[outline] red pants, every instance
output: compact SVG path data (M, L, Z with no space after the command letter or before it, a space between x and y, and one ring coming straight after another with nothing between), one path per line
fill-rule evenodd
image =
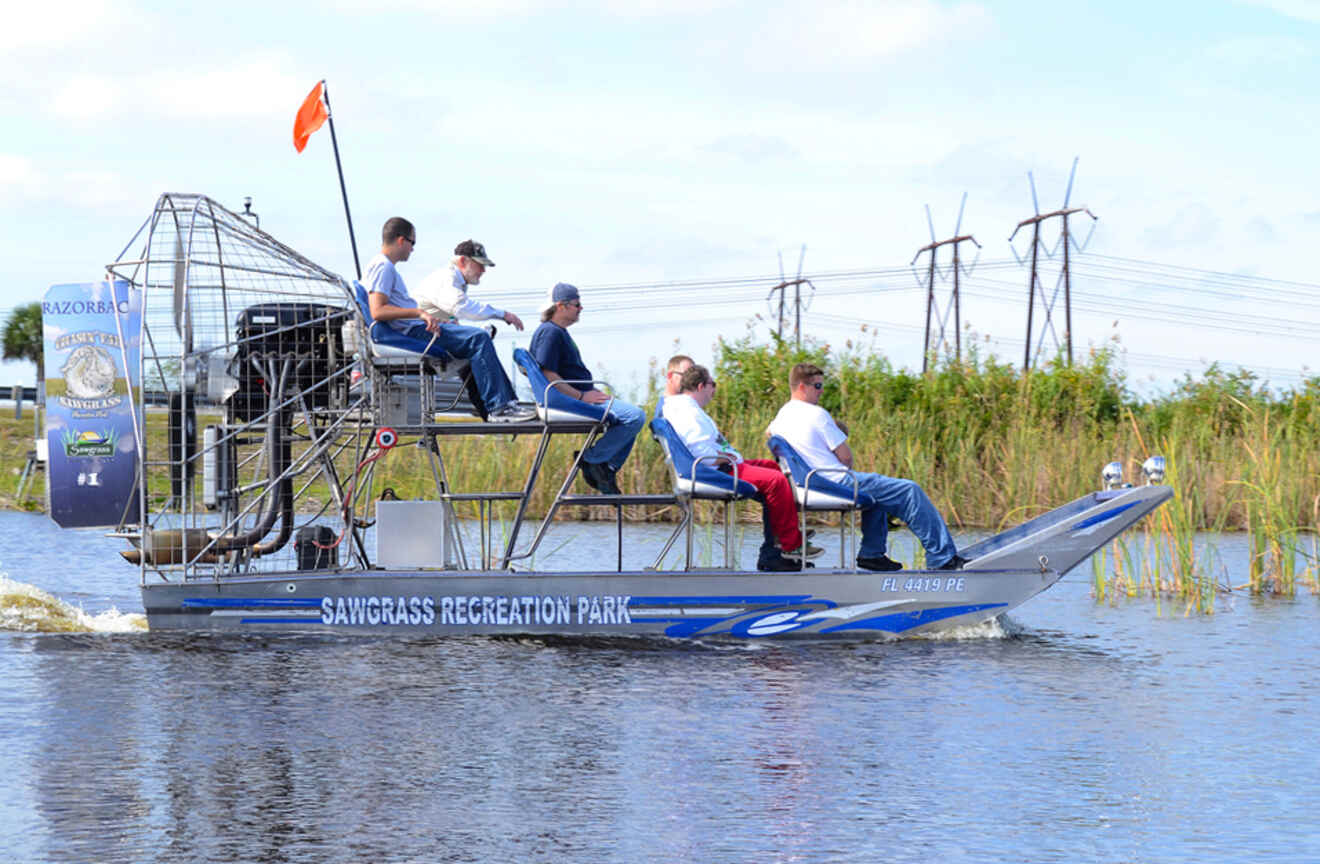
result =
M763 497L771 528L781 548L785 551L794 551L802 542L795 497L790 482L773 459L746 459L737 466L737 478L752 484ZM727 473L733 473L731 468L723 465L719 468Z

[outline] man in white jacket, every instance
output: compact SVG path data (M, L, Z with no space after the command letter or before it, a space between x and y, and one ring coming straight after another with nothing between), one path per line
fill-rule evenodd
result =
M467 287L478 285L487 268L495 267L494 263L487 255L483 245L469 239L458 244L448 265L428 275L413 293L420 309L441 319L468 320L501 320L521 331L525 328L521 319L511 312L468 298Z
M534 418L534 412L518 406L512 385L494 349L490 334L483 329L458 324L457 319L481 320L500 319L522 331L522 321L514 314L468 298L465 286L478 284L486 269L494 266L482 244L467 239L458 245L449 265L429 275L412 294L416 307L437 321L437 327L431 330L437 345L454 356L470 359L472 378L469 391L479 412L489 420L519 421Z

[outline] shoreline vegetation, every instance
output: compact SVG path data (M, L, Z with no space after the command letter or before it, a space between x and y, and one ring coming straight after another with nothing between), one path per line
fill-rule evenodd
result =
M955 530L997 531L1100 487L1099 470L1110 461L1122 462L1126 482L1143 483L1140 466L1148 455L1164 455L1176 497L1154 516L1148 532L1161 547L1141 554L1134 539L1096 556L1115 572L1096 584L1097 598L1150 592L1203 598L1226 586L1210 583L1192 548L1196 532L1248 531L1253 557L1248 584L1255 593L1292 593L1298 577L1314 585L1314 535L1320 519L1320 375L1288 390L1272 389L1246 370L1229 371L1213 363L1198 376L1185 375L1167 394L1145 399L1132 395L1113 346L1092 350L1070 368L1059 360L1029 373L970 348L962 363L943 357L927 375L895 369L883 355L847 344L842 352L809 341L799 349L787 342L756 343L749 337L718 343L712 368L719 386L709 411L734 446L749 458L766 457L764 429L789 395L787 372L795 362L812 361L828 371L821 404L846 423L858 468L916 480ZM456 491L520 489L537 444L536 437L447 439L443 442L447 471ZM372 497L389 488L400 498L425 498L434 493L432 471L418 449L400 446L377 464ZM14 507L18 478L31 444L31 417L0 419L0 507ZM618 479L625 492L661 492L671 484L661 451L645 429ZM560 483L553 466L568 465L578 441L554 440L528 512L543 515ZM561 507L563 519L613 519L612 509ZM625 508L629 520L673 520L675 512ZM648 391L638 402L652 416L661 371L653 366ZM163 416L157 425L148 421L149 446L162 453L165 435ZM45 476L38 476L26 507L39 509ZM739 516L748 522L760 519L754 508L742 507ZM323 504L329 497L312 486L311 495Z

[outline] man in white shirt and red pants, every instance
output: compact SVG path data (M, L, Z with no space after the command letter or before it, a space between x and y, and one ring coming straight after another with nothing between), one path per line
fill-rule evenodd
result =
M815 558L823 549L805 542L799 527L795 497L791 485L775 461L766 459L744 459L721 434L704 409L714 395L716 385L706 368L693 364L682 376L679 394L665 397L663 405L663 417L684 442L694 457L724 457L737 467L737 477L751 484L757 489L782 554L771 557L762 554L757 565L760 570L798 570L804 558ZM735 473L728 463L714 466L726 473Z

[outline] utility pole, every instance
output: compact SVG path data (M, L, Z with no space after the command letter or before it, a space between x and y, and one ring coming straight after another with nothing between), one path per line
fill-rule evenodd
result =
M1047 329L1053 339L1056 350L1061 348L1065 351L1068 365L1073 365L1071 306L1070 247L1074 247L1080 252L1089 242L1098 218L1085 207L1069 207L1070 198L1078 160L1075 156L1067 187L1063 207L1050 213L1040 214L1032 172L1028 172L1035 215L1019 222L1009 240L1011 246L1013 239L1024 226L1031 225L1032 231L1028 293L1027 325L1023 372L1029 370L1034 360L1039 357ZM1047 297L1039 279L1039 253L1041 249L1040 231L1042 222L1055 217L1061 218L1062 227L1060 239L1063 249L1063 267L1055 286L1052 297ZM1086 213L1093 221L1087 240L1078 245L1070 230L1069 217L1079 212ZM1064 308L1064 335L1062 347L1053 322L1053 313L1061 289L1063 294ZM1037 293L1040 297L1043 317L1036 343L1035 358L1032 351L1034 306ZM1016 248L1011 247L1020 265L1025 259L1017 254ZM1057 243L1055 248L1045 253L1050 258L1058 248Z
M779 291L777 318L778 322L776 333L778 339L783 340L784 321L786 309L786 290L791 287L794 291L793 305L794 313L794 335L796 347L801 349L801 315L803 308L801 285L808 285L814 293L815 288L811 281L801 276L806 247L804 243L800 250L799 262L797 276L792 280L785 279L781 251L779 255L780 283L773 287L765 298L769 301Z
M923 253L930 253L926 282L927 298L925 321L925 335L922 370L924 375L929 370L931 357L945 342L946 327L950 311L953 315L955 335L955 356L960 362L961 356L960 278L962 270L959 248L962 242L970 241L980 250L980 245L972 235L959 235L967 196L964 192L953 237L940 241L936 240L929 206L925 205L931 242L918 250L910 265L914 265ZM935 292L937 250L945 245L952 246L952 292L942 314L938 311ZM932 341L932 323L938 324L939 334Z

